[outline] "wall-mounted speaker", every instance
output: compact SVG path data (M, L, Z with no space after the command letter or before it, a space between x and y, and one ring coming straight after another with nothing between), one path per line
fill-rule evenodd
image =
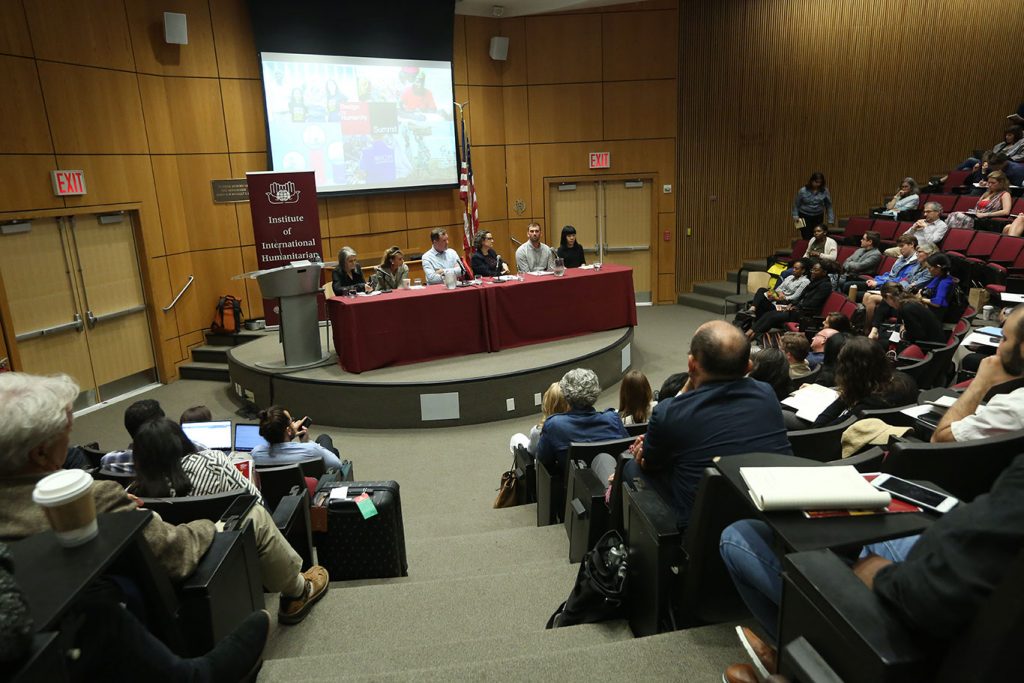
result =
M489 55L492 60L499 61L503 61L507 60L509 40L508 37L495 36L490 39Z
M187 19L184 13L163 12L164 20L165 42L172 44L178 44L183 45L188 44L187 25Z

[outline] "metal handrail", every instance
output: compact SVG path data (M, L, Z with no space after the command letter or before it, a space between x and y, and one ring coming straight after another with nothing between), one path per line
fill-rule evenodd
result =
M166 312L170 311L177 303L184 294L189 288L192 284L194 280L194 275L190 275L187 282L178 294L174 298L170 304L166 307L162 308L163 311Z

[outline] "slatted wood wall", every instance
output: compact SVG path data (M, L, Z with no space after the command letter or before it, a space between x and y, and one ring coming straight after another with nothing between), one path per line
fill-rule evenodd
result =
M860 215L895 189L906 174L923 181L952 167L976 148L988 148L1001 139L1006 119L1024 97L1020 58L1024 37L1024 10L1016 0L973 3L956 0L696 0L680 3L680 191L678 272L680 291L687 291L693 282L719 278L743 258L765 255L795 236L788 216L794 194L814 170L825 172L839 216Z

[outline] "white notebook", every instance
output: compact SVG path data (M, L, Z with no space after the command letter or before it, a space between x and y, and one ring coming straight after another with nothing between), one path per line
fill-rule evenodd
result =
M802 387L781 401L781 404L794 408L798 417L807 421L813 423L821 413L839 397L838 392L831 388L816 384L809 384Z
M818 467L743 467L739 470L754 503L760 511L818 509L875 509L885 507L892 501L889 493L875 488L852 466L822 466Z

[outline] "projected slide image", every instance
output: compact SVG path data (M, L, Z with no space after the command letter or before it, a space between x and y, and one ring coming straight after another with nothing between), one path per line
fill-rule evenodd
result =
M450 63L262 53L262 65L273 170L314 170L319 192L338 192L457 184L458 178L456 142Z

